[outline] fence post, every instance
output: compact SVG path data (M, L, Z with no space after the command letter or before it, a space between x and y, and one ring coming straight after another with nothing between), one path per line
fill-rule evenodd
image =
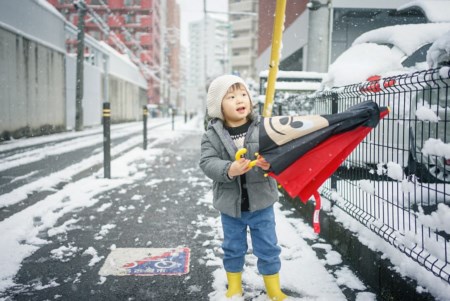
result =
M331 95L331 113L334 114L338 113L338 94L335 92L334 91ZM330 182L331 190L337 191L337 178L335 174L333 172L333 175L331 177L331 184Z
M103 105L103 136L104 158L104 177L107 178L111 178L111 158L110 147L111 143L110 130L111 116L110 103L108 102L104 102Z
M175 109L172 109L172 132L174 130L174 126L175 116Z
M331 113L334 114L338 113L338 93L334 92L332 93L331 94L332 101L331 110L332 110Z
M143 149L146 150L147 148L147 117L149 113L148 114L148 109L146 105L144 105L143 108Z

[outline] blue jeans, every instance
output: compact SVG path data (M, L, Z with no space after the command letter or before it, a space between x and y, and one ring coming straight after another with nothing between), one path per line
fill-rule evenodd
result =
M277 238L275 230L275 222L273 206L254 212L241 212L241 218L234 218L222 213L221 218L224 235L224 240L222 246L224 253L223 261L226 272L242 272L244 265L246 252L248 248L247 241L247 227L249 227L252 241L253 251L257 258L257 267L260 274L265 275L271 275L279 272L281 265L279 256L281 252L281 248L277 244Z

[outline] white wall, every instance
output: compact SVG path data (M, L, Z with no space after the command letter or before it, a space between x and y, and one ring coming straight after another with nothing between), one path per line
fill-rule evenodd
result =
M75 122L75 99L76 59L74 55L66 55L65 48L66 34L73 34L73 29L66 31L68 25L60 14L44 0L6 0L0 2L0 139L10 133L14 137L37 135L74 128ZM100 54L109 56L109 93L108 98L112 106L112 122L136 120L142 118L142 107L146 102L147 82L137 67L125 56L120 54L105 44L86 37L89 42ZM83 122L84 126L92 126L101 124L101 117L103 97L103 65L93 66L85 62L84 69Z
M4 0L0 2L0 26L8 29L30 39L40 43L50 48L54 48L60 52L64 52L65 46L64 17L59 14L54 8L50 9L51 5L44 0L37 1L29 0Z
M102 73L100 69L94 66L84 63L83 98L82 102L83 110L83 125L87 127L101 124L102 108L103 97L102 94ZM72 56L66 56L66 129L75 129L76 94L76 57Z
M18 0L16 1L0 1L0 108L0 136L6 132L32 134L41 134L44 130L49 131L59 130L64 127L65 119L64 91L65 87L64 40L64 21L57 15L49 11L46 7L42 6L31 0Z

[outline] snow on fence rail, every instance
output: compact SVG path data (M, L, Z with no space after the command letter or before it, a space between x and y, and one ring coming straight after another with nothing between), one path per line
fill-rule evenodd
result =
M381 106L389 106L391 111L358 147L323 187L321 192L332 200L334 204L362 223L385 240L445 281L450 283L450 143L450 67L422 71L333 89L316 93L290 100L297 103L314 103L313 114L328 114L340 112L357 103L367 100L373 100ZM301 107L298 112L304 111Z

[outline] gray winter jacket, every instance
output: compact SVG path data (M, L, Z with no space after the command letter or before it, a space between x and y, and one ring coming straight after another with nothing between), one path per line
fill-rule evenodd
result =
M240 217L241 213L241 190L240 177L229 178L227 174L230 166L235 156L237 149L232 140L227 130L224 128L222 120L213 118L210 122L201 142L201 152L200 167L206 175L213 180L213 206L218 210L223 213L233 217ZM278 199L278 193L276 181L270 177L264 177L265 171L258 167L254 167L245 174L249 201L249 210L254 211L264 209L275 203ZM260 117L256 117L252 122L245 137L244 146L248 150L245 157L254 160L254 155L259 149L259 127Z

